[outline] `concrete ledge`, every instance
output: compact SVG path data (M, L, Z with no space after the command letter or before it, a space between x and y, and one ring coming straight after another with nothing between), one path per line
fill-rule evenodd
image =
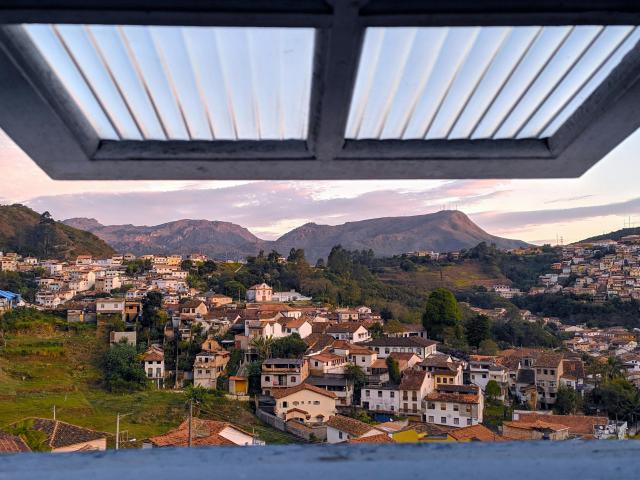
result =
M494 480L498 479L537 480L637 479L640 471L640 441L581 441L549 442L527 442L403 445L355 445L279 446L246 448L220 447L188 449L127 450L92 453L60 454L19 454L0 457L0 479L35 478L74 480L180 479L246 479L275 480L292 479L315 480L342 479L356 480L387 479L415 479Z

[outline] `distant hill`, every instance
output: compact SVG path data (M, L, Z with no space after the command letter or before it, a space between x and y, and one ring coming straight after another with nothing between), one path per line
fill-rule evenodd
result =
M275 243L281 252L288 252L291 247L303 248L309 259L313 259L327 256L333 246L339 244L348 249L372 249L377 255L388 256L418 250L432 250L438 252L454 251L473 247L482 242L493 243L499 248L506 249L527 246L525 242L507 239L491 235L472 222L467 215L458 211L441 211L436 213L414 216L379 218L347 223L335 226L308 223L289 232L278 239Z
M640 235L640 227L634 227L630 228L625 228L605 234L595 236L582 240L576 243L583 243L599 241L608 239L617 241L626 236L631 235Z
M115 253L114 249L105 242L93 234L53 220L48 213L40 214L23 205L16 204L4 206L0 205L0 251L14 251L24 255L63 260L72 259L79 255L92 255L98 257L108 257Z
M151 252L187 254L197 252L218 258L238 258L256 254L260 250L268 251L275 250L286 255L291 248L303 248L309 261L314 262L319 258L326 258L332 247L339 244L348 249L372 249L378 256L388 256L417 250L452 251L475 246L480 242L493 243L499 248L506 249L527 246L525 242L507 239L491 235L480 228L463 213L458 211L442 211L437 213L415 216L377 218L333 226L308 223L285 234L275 241L261 240L245 228L233 223L203 220L180 220L155 226L114 225L105 226L91 218L74 218L63 221L68 225L88 230L101 238L121 253L130 252L138 255Z
M90 231L105 241L121 253L131 253L138 255L149 253L167 254L172 253L184 254L195 253L203 253L213 257L220 258L236 259L256 254L260 249L268 249L267 242L263 241L241 226L227 222L200 220L180 220L154 226L115 225L107 226L102 225L94 219L82 218L73 218L64 221L65 224Z

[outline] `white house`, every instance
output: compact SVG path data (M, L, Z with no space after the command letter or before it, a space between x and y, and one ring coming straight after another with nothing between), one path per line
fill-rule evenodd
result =
M152 345L143 355L142 359L144 364L144 369L147 375L147 378L155 384L157 388L162 388L165 374L164 353L160 346Z

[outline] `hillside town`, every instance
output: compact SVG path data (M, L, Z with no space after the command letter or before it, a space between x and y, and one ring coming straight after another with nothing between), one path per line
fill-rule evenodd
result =
M2 271L36 272L37 291L33 305L14 292L0 291L0 313L28 308L57 315L69 324L95 325L97 332L106 332L111 351L129 347L137 350L137 362L150 389L177 391L188 389L220 392L233 401L250 403L261 422L302 442L351 443L405 443L451 441L565 440L570 438L623 439L636 428L624 420L613 419L604 412L587 416L573 407L570 413L558 414L556 402L569 391L581 398L602 380L601 374L589 372L584 361L588 357L596 362L619 361L623 373L640 389L640 358L636 333L620 327L603 329L564 325L556 318L539 318L523 311L523 318L533 322L550 323L567 337L560 349L513 347L487 354L454 351L419 324L401 324L401 328L390 329L380 313L365 305L342 307L324 304L294 291L276 291L266 282L248 287L241 298L188 286L189 268L213 262L202 255L143 256L119 255L104 260L81 254L72 262L38 259L7 252L0 256ZM161 435L143 439L142 448L217 445L264 445L263 439L231 422L202 418L190 414L179 426ZM45 433L50 451L106 450L109 435L53 419L28 419L30 428ZM0 434L0 453L30 450L14 426ZM154 316L162 320L157 335L141 337L140 325L152 299L157 302ZM567 268L592 263L594 254L576 246ZM619 263L613 253L601 257L601 263L631 272L624 258L635 258L629 249ZM487 317L499 317L505 312L467 307ZM188 346L180 352L179 341ZM587 267L578 271L595 273ZM121 439L116 431L116 448Z
M621 300L640 299L640 235L626 235L617 240L609 239L571 244L561 247L561 260L550 265L550 271L539 276L537 285L525 291L505 285L495 285L492 290L503 297L509 299L519 295L537 295L546 293L585 296L596 302L602 302L608 299L617 298Z

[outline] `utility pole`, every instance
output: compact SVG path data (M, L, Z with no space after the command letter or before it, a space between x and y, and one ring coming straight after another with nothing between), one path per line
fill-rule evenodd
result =
M130 413L125 414L121 415L120 413L117 413L116 426L116 435L115 446L115 450L119 450L120 432L120 422L121 418L122 418L132 414Z
M53 419L55 422L56 418L56 407L57 406L53 405Z
M189 414L188 433L189 437L188 438L188 447L191 448L192 446L192 429L193 409L193 399L189 399Z

